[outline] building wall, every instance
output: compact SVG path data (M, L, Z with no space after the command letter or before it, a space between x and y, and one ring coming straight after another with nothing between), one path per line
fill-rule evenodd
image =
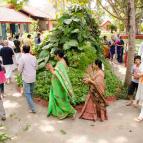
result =
M42 31L48 30L48 28L47 21L43 20L39 20L38 24L39 26L39 30Z
M49 31L53 29L53 22L49 20L48 23L48 29Z
M105 24L101 26L101 29L107 31L109 31L109 25L112 23L110 22L106 22Z

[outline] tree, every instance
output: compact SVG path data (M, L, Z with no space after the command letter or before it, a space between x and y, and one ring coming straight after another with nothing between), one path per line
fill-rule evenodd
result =
M128 84L130 83L132 74L131 73L131 68L133 64L135 49L135 11L134 0L128 0L128 11L129 27L128 42L128 64L126 73L125 82L126 85L130 85Z
M103 5L102 0L96 0L106 12L107 12L113 17L119 20L120 21L122 21L126 26L126 32L130 31L129 30L128 17L127 13L128 11L128 1L126 0L106 0L106 4L104 4ZM143 0L134 0L135 10L136 29L136 33L140 32L138 30L138 29L140 21L142 17L143 9Z
M9 4L13 7L18 10L20 10L25 3L29 1L27 0L4 0L5 2Z
M113 24L111 24L110 23L109 28L111 31L112 34L114 32L112 31L117 31L117 26Z

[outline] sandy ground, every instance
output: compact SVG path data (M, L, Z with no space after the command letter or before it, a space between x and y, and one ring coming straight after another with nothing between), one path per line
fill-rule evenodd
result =
M39 105L36 105L37 110L37 114L28 113L28 109L25 98L26 97L22 96L17 92L15 83L6 86L6 96L4 100L4 105L6 110L7 116L7 120L4 122L0 121L0 122L5 128L2 130L7 133L11 138L7 143L143 143L143 123L137 123L133 120L139 113L140 110L133 107L126 107L126 101L122 100L117 101L108 107L109 120L104 122L98 122L100 121L95 122L83 120L78 119L78 117L74 120L70 119L58 120L52 117L47 118L47 108L43 107Z

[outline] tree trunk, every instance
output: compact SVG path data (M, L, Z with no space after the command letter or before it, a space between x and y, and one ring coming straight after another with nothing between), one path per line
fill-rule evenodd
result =
M129 85L131 81L132 74L131 73L131 68L134 62L135 45L135 31L136 33L135 29L136 25L135 24L135 13L134 0L128 0L128 4L129 8L128 11L129 25L128 40L128 61L126 74L125 81L125 85Z

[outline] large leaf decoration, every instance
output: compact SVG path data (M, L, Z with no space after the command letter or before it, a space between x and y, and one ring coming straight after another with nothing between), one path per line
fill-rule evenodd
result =
M79 33L81 31L78 29L74 29L74 30L70 32L72 33Z
M37 61L38 65L39 64L45 60L45 58L39 58Z
M72 47L78 47L78 43L77 40L71 40L67 42L66 42L63 47L64 47L64 50L67 50L71 48Z
M52 44L51 43L47 45L42 48L44 50L48 49L52 47Z
M49 56L45 58L45 65L49 60L50 56Z
M43 69L46 65L46 63L44 62L40 63L38 66L38 70Z
M39 58L44 58L48 56L49 56L49 52L46 50L42 50L39 55Z
M76 18L72 18L73 21L76 22L80 22L80 19Z
M71 24L72 20L73 19L67 19L63 21L65 22L64 23L68 25Z

